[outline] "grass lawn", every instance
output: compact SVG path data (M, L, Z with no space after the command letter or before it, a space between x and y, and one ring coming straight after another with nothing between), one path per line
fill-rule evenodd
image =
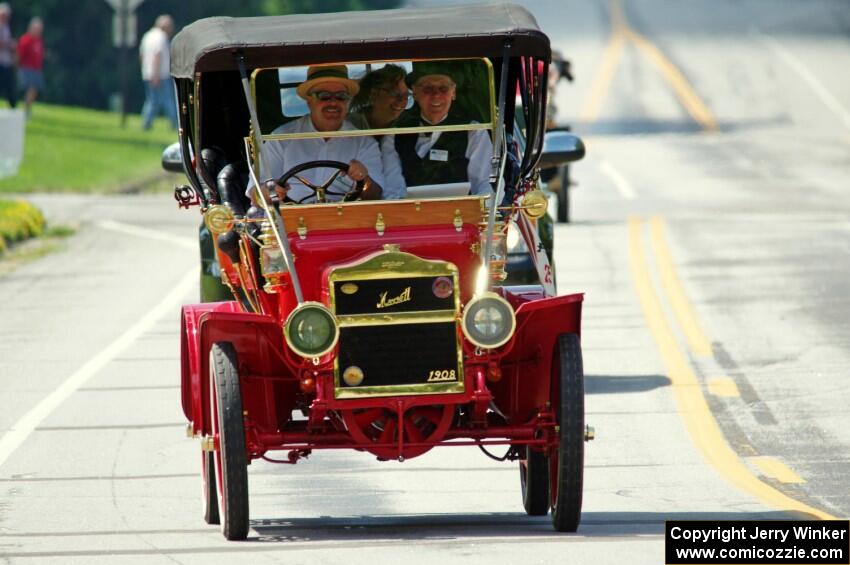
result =
M164 118L157 119L152 130L143 132L139 115L128 115L126 128L120 127L120 114L79 108L35 103L31 119L26 123L24 157L17 176L0 179L0 193L55 192L114 192L128 185L138 185L140 180L154 178L161 170L160 159L163 148L177 140L177 133L171 129Z

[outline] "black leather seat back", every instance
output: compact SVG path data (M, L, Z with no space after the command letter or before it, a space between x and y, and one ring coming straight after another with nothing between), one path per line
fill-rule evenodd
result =
M230 206L234 213L240 216L244 216L248 207L250 206L250 202L245 193L247 187L249 174L246 161L239 161L239 162L227 164L221 169L217 176L216 183L221 202Z

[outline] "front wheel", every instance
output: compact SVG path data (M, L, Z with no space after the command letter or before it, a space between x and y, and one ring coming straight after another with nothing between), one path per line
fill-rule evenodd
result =
M214 435L218 437L218 448L216 452L216 471L220 505L220 516L223 535L229 540L243 540L247 537L249 522L247 460L243 414L236 353L230 342L221 342L213 345L210 353L211 393L212 418Z
M575 334L566 334L559 336L553 369L553 399L552 403L556 410L556 420L558 427L558 449L549 456L550 487L550 501L553 525L557 531L568 532L575 532L580 524L582 500L584 456L584 396L582 355L579 337Z

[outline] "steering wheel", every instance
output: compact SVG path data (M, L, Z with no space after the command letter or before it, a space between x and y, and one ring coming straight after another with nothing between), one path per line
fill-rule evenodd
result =
M286 200L299 204L315 195L318 203L328 202L325 195L330 194L343 196L343 201L355 200L361 196L366 180L356 181L353 189L345 193L332 192L327 190L342 173L348 173L349 165L340 161L328 160L315 160L306 162L291 168L275 181L278 185L284 186L293 176L313 193L297 201L286 196ZM298 174L314 168L334 168L338 170L320 185L315 185Z

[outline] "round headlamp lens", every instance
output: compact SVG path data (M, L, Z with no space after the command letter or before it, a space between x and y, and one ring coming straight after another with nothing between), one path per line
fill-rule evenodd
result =
M489 348L499 347L509 340L515 329L515 318L513 310L506 300L492 293L472 300L466 307L463 318L463 330L468 339L474 344L480 347Z
M328 342L332 334L332 326L329 322L326 317L314 312L308 312L299 318L295 325L295 335L304 349L312 350L322 348L322 346Z
M313 357L322 355L332 349L338 339L338 328L332 314L323 306L318 305L307 305L293 311L285 326L287 340L292 348L302 356Z
M484 305L475 311L473 318L473 325L476 332L487 338L492 338L498 335L502 331L505 326L505 319L502 311L492 305Z

